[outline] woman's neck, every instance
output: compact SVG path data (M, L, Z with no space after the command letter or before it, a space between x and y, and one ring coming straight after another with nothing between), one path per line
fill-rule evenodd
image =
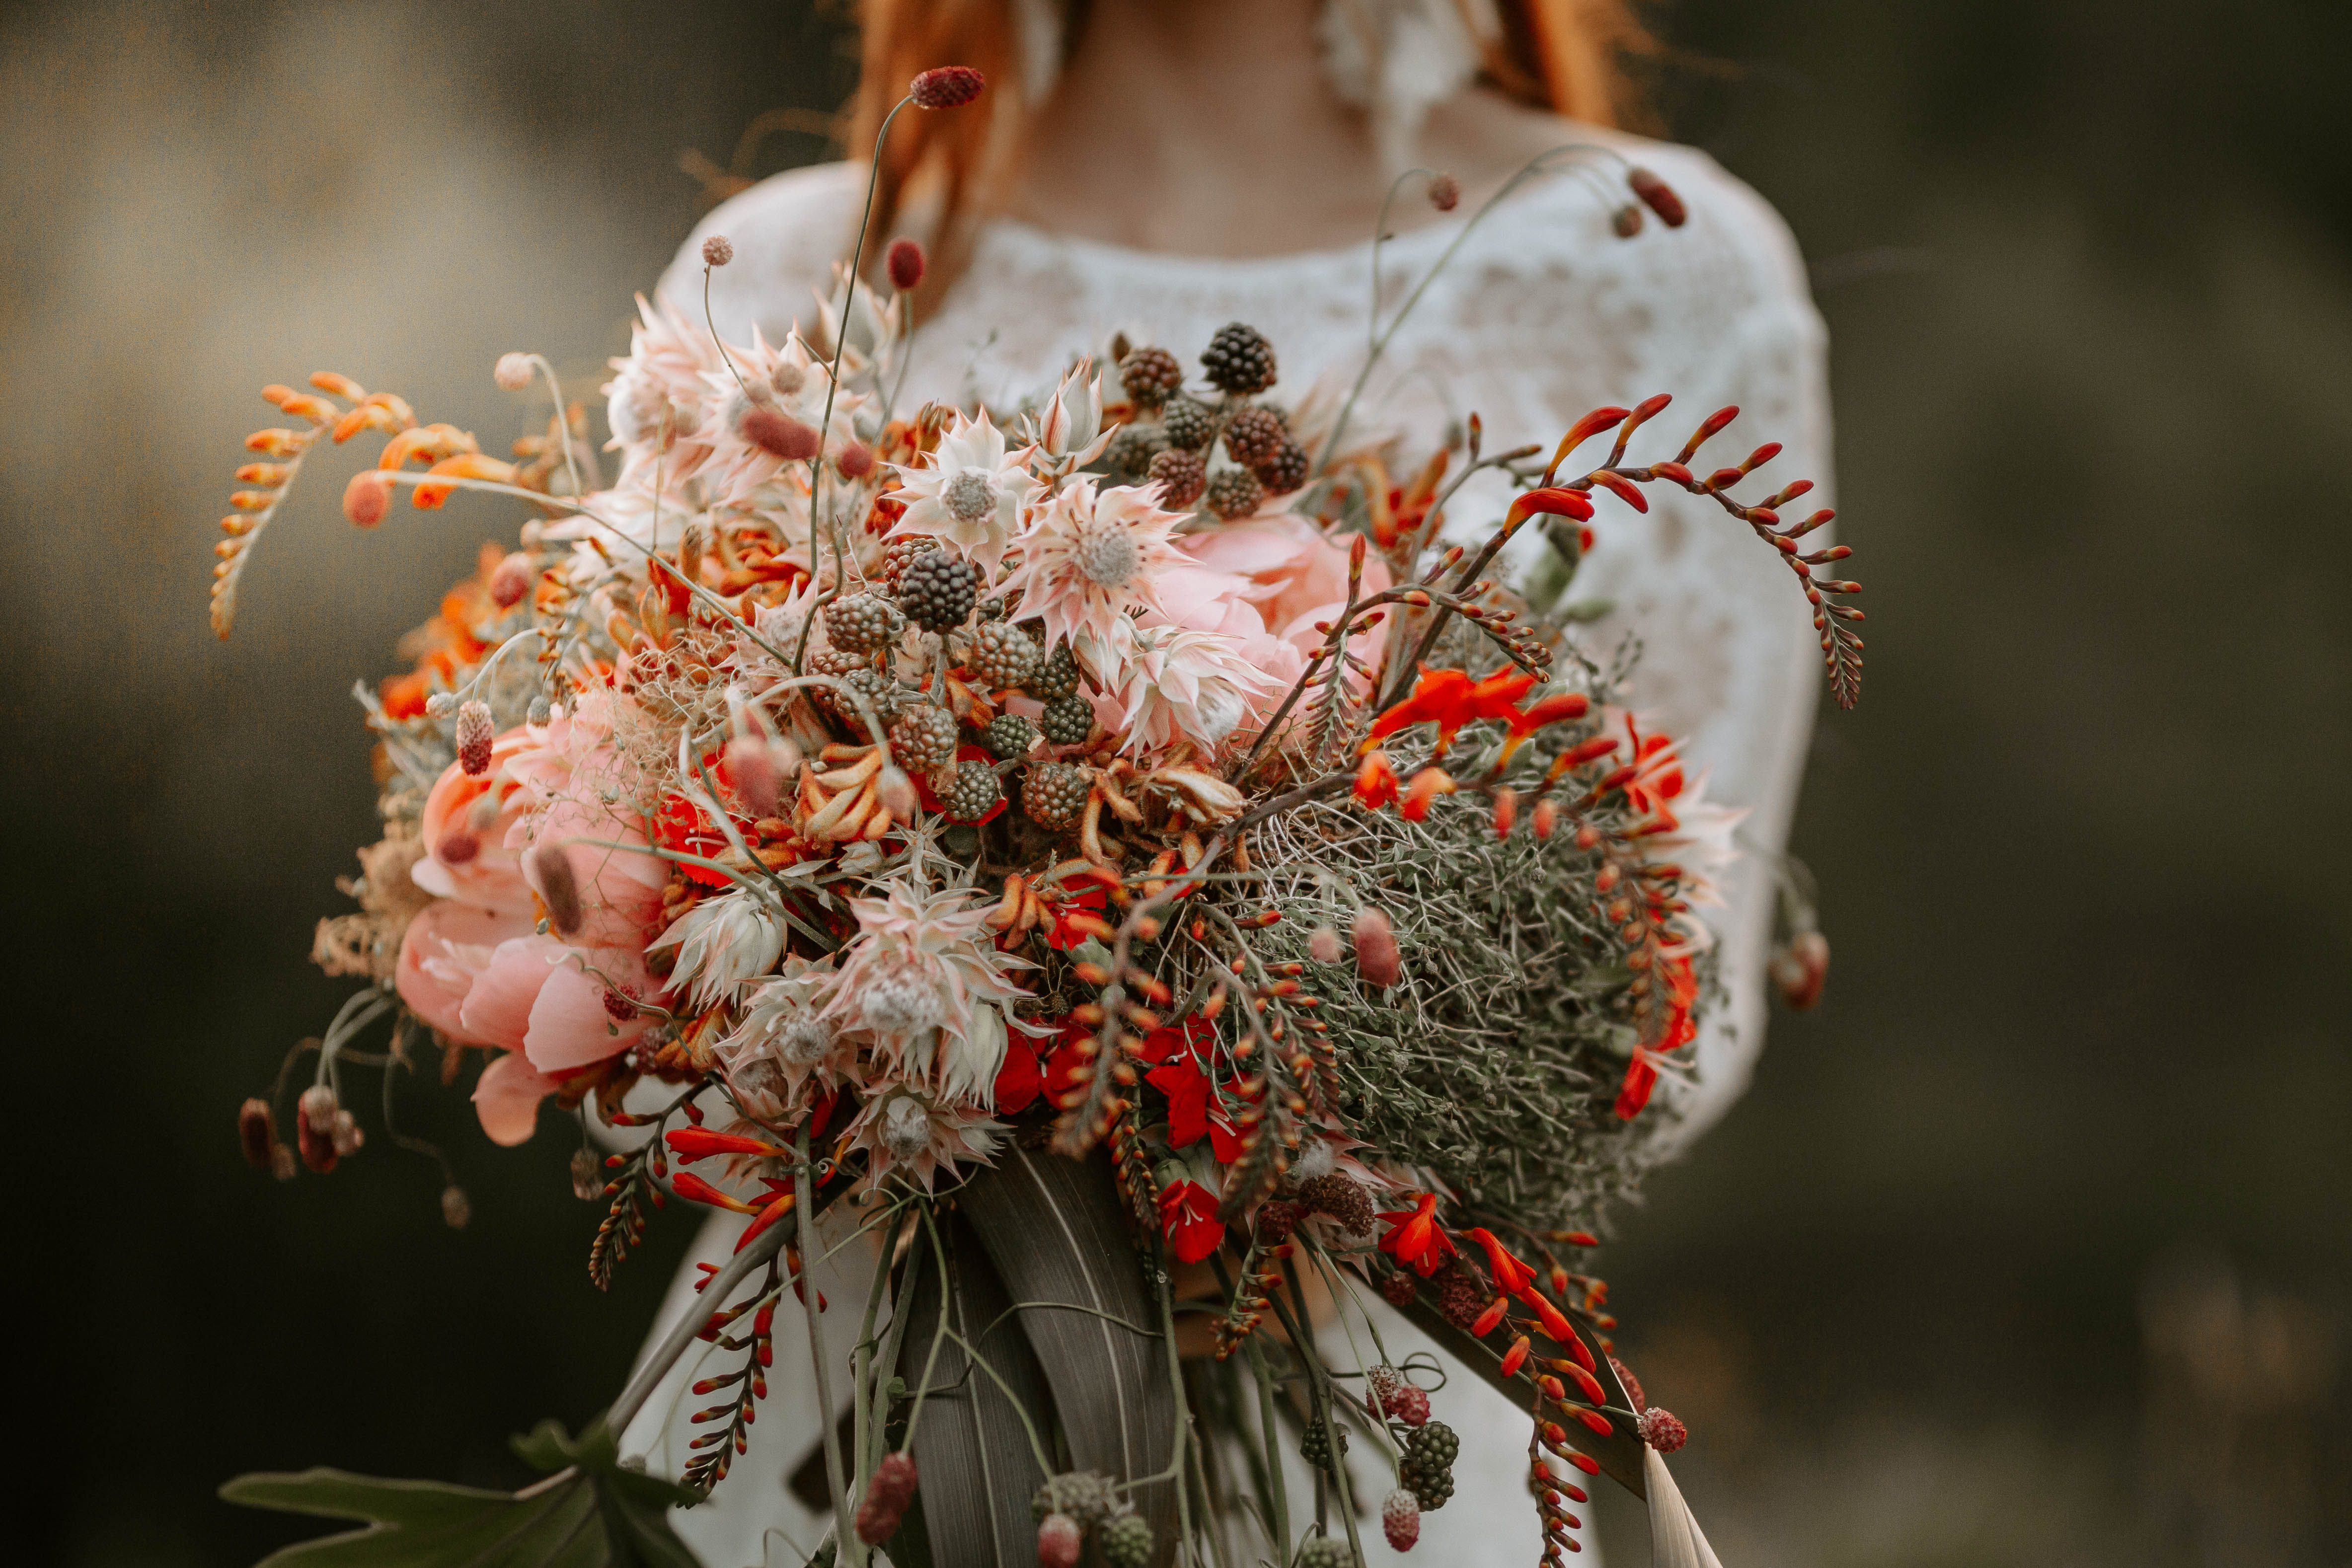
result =
M1362 114L1339 99L1326 80L1315 36L1316 0L1096 0L1054 93L1036 113L998 210L1049 230L1149 251L1225 256L1274 255L1339 246L1369 237L1389 183ZM1528 156L1559 139L1559 122L1482 93L1464 93L1434 112L1424 141L1433 156L1448 156L1473 199Z

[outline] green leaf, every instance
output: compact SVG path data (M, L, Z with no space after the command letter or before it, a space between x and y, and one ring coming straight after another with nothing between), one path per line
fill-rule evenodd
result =
M668 1526L667 1508L701 1501L700 1494L620 1465L614 1438L600 1421L574 1441L549 1420L513 1443L525 1460L554 1474L515 1494L436 1482L362 1477L322 1467L298 1473L258 1473L238 1477L220 1488L223 1500L247 1506L367 1522L364 1528L289 1546L265 1559L260 1568L700 1568L697 1559Z

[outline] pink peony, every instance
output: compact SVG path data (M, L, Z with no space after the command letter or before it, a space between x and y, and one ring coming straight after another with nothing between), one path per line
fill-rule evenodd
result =
M488 774L469 779L454 766L435 784L422 821L426 854L411 875L436 898L411 922L403 944L395 983L409 1010L457 1043L509 1051L487 1069L473 1097L486 1131L496 1143L519 1144L531 1135L538 1102L569 1076L628 1047L647 1026L645 1017L616 1019L606 1004L615 988L641 997L657 991L644 961L644 946L659 926L665 867L656 856L604 845L642 846L646 842L609 739L608 698L593 694L544 727L522 727L497 737ZM541 841L557 843L571 866L586 918L571 941L536 932L540 911L522 859L524 850Z

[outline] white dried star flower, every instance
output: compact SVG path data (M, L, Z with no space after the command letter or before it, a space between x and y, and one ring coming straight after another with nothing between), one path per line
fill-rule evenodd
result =
M1213 751L1235 729L1256 698L1271 695L1279 687L1276 680L1250 661L1241 639L1170 624L1141 625L1122 616L1113 622L1108 641L1084 640L1078 646L1079 659L1122 706L1127 752L1140 753L1165 749L1183 738L1207 751Z
M908 507L895 532L898 536L922 535L937 538L949 550L992 572L1019 528L1024 509L1037 490L1037 482L1024 465L1025 451L1008 451L1006 439L983 412L969 418L960 415L950 423L922 465L897 465Z
M984 1111L944 1104L915 1090L900 1088L871 1099L851 1128L852 1145L869 1149L868 1181L877 1186L893 1173L920 1185L929 1192L942 1166L953 1175L961 1160L989 1164L1003 1126Z
M709 335L666 303L657 306L638 296L640 319L633 327L631 353L609 361L616 375L604 389L614 447L624 452L622 486L651 477L636 472L661 456L666 486L689 478L709 456L709 445L683 439L705 421L700 411L708 396L705 372L724 370ZM667 454L657 452L665 413L680 442Z
M805 1101L810 1084L827 1089L859 1081L856 1037L836 1029L819 1010L836 977L832 969L794 956L783 958L778 974L760 982L747 996L740 1022L713 1048L744 1108L763 1120L775 1121Z
M919 891L897 880L884 885L884 897L848 901L861 931L843 952L839 981L823 1015L831 1021L872 1031L879 1051L908 1077L935 1080L945 1096L960 1103L986 1093L1002 1064L1006 1035L997 1006L1028 994L1006 977L1013 970L1035 967L1030 960L997 950L985 922L991 908L967 890Z
M824 429L829 368L794 331L780 345L770 345L755 325L751 347L727 350L735 369L719 366L703 373L704 402L717 412L703 430L713 453L706 468L713 507L789 511L795 502L805 507L806 463L781 455L772 424L821 439L824 448L838 451L856 439L851 415L866 400L845 388L832 399L832 425Z
M1089 635L1099 644L1108 646L1116 622L1135 609L1160 610L1153 574L1168 568L1193 564L1171 540L1171 529L1183 518L1157 506L1154 490L1129 486L1100 489L1092 476L1074 480L1046 506L1035 510L1027 527L1013 543L1020 563L1001 586L1004 593L1022 593L1021 619L1043 621L1049 649L1060 639Z
M677 951L672 983L688 985L691 1004L699 1010L736 999L742 985L773 968L782 950L787 930L782 918L749 890L739 888L698 903L647 946L649 953L674 946Z

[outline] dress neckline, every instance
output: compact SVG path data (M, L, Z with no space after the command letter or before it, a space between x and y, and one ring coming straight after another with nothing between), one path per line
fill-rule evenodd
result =
M1304 269L1367 265L1373 242L1367 238L1343 246L1250 256L1218 257L1153 251L1046 228L1023 219L999 215L982 225L980 236L982 246L1002 245L1034 255L1074 256L1132 272L1158 272L1200 277L1292 272ZM1464 213L1391 237L1382 245L1382 260L1443 248L1458 236L1475 214ZM1497 214L1517 208L1538 195L1540 186L1518 193L1496 210Z

